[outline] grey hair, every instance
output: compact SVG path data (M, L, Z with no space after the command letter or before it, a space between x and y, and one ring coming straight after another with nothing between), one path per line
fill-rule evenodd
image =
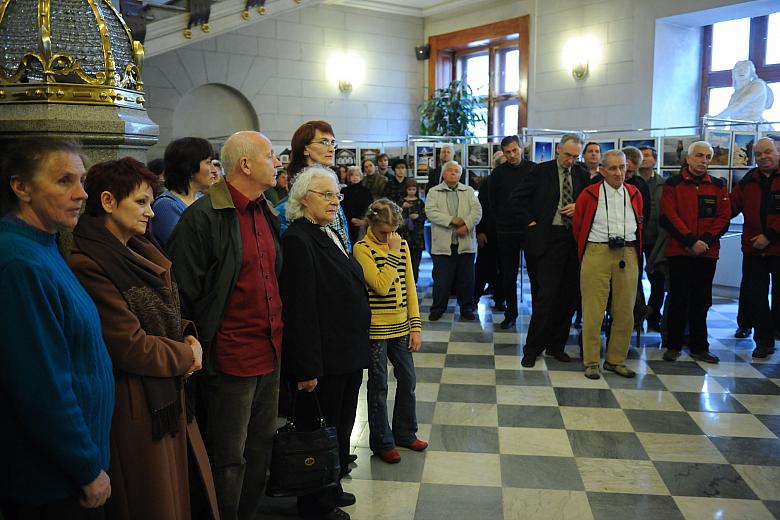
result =
M449 143L443 143L440 148L442 149L446 148L449 149L454 152L454 148L453 144Z
M690 144L687 151L688 155L693 155L694 151L694 150L697 146L701 146L706 147L709 149L710 153L714 154L714 150L712 146L709 142L701 140L702 141L697 141Z
M611 149L604 153L604 154L602 158L602 162L605 162L607 158L612 156L616 156L620 157L625 163L626 159L626 154L621 150L615 149Z
M314 164L305 168L296 176L289 193L286 209L286 219L291 222L304 216L304 207L301 202L310 189L312 182L317 178L324 178L331 179L338 186L339 182L335 173L329 168L319 164Z
M220 155L224 173L228 178L233 173L239 162L242 157L250 157L254 158L258 152L256 144L252 142L249 136L253 132L241 131L233 134L226 140L220 152Z
M460 174L462 174L463 173L462 166L455 161L453 159L452 161L448 161L441 165L441 173L443 176L443 173L447 170L450 165L454 165L458 167L457 168Z
M562 145L568 142L573 142L580 145L584 145L584 140L580 134L572 133L567 133L562 136L559 144Z
M622 148L622 151L625 155L627 160L632 162L638 165L640 165L643 159L643 155L639 149L633 146L626 146Z

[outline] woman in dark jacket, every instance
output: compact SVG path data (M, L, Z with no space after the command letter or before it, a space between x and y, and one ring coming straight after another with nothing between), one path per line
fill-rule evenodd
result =
M147 234L149 220L154 214L151 208L155 178L141 163L131 158L95 164L88 173L85 188L89 196L85 212L75 229L70 266L96 304L103 327L103 336L114 366L116 385L116 400L111 433L111 460L109 472L113 494L105 506L110 519L187 520L193 516L190 500L191 492L200 497L206 490L212 517L218 518L212 477L204 445L195 419L188 421L184 393L184 379L201 368L202 351L191 323L181 319L178 292L171 271L171 263ZM190 464L200 479L193 479L196 489L190 489Z
M353 245L361 238L366 224L365 219L365 214L373 199L372 195L369 189L362 184L362 174L360 170L357 166L351 166L348 170L347 185L342 191L344 199L341 205L347 219L350 241Z
M311 393L316 392L326 423L337 428L341 476L345 475L349 460L349 441L355 418L363 368L368 367L370 311L362 269L329 225L336 218L340 197L336 175L329 169L316 165L305 169L297 176L290 193L286 216L291 223L281 240L285 259L280 279L280 290L283 303L283 320L285 324L283 370L289 380L302 392L298 392L295 422L302 430L313 430L319 427ZM344 492L340 485L335 488L298 498L298 511L304 518L349 519L349 515L337 508L355 503L355 496Z

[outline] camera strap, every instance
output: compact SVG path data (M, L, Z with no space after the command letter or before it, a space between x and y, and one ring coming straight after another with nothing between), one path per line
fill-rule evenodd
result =
M604 198L607 221L607 228L608 240L611 238L609 222L608 196L606 188L606 181L602 181L602 187L604 194ZM626 191L625 186L620 185L623 190L623 238L625 241L626 233Z

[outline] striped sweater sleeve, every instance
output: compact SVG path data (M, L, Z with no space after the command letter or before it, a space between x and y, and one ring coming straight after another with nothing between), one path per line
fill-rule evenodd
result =
M421 332L422 328L422 324L419 311L419 305L413 271L409 246L407 242L403 240L402 247L406 252L405 280L407 299L407 305L410 330L413 332Z
M393 286L395 281L398 276L398 267L400 266L402 255L392 251L388 253L386 263L379 269L372 256L368 245L361 242L355 245L353 254L363 269L365 279L368 286L376 293L381 296L386 296Z

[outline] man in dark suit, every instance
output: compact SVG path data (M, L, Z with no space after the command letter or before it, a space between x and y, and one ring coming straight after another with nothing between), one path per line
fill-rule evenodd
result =
M528 368L533 367L536 359L544 349L560 361L571 361L564 350L568 337L573 315L579 300L579 264L576 243L571 231L571 219L574 213L576 199L589 182L589 173L576 162L582 152L583 142L578 134L564 134L558 147L557 159L538 164L515 190L512 196L512 204L526 228L526 255L528 259L529 275L538 288L532 304L532 315L521 365Z

